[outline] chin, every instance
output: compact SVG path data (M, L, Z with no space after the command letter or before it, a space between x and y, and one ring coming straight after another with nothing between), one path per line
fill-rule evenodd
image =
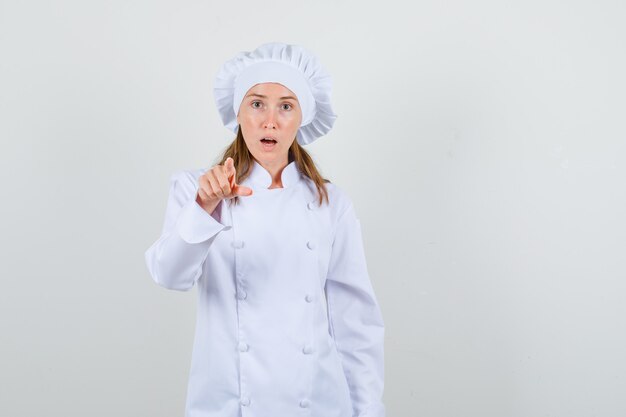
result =
M260 161L269 163L275 161L280 161L288 159L288 152L283 152L279 150L266 151L262 149L255 154L253 153L254 158Z

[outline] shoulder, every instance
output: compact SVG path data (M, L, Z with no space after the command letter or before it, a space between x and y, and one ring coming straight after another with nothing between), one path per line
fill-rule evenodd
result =
M345 188L336 184L336 183L329 182L324 184L328 193L329 201L327 205L324 200L322 207L329 211L329 215L332 219L337 220L350 210L354 210L353 201L349 191ZM306 177L309 188L317 194L314 182Z

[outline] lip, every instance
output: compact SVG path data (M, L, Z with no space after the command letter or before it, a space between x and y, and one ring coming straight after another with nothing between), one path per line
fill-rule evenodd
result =
M260 142L263 149L263 150L268 151L270 151L277 147L277 143L275 143L267 144L263 142Z
M263 138L267 138L275 140L277 142L278 142L277 138L273 136L269 135L268 136L264 136L259 139L260 140L265 139Z

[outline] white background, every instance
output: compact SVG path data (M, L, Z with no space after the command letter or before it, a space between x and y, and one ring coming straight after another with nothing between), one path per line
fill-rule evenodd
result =
M386 323L385 403L390 417L619 417L626 415L626 224L625 220L626 8L624 1L327 1L306 2L112 1L0 1L0 175L1 181L0 416L182 416L194 330L196 293L167 291L151 281L142 257L162 228L169 177L175 170L209 167L234 136L220 124L211 90L218 67L237 53L270 41L300 44L315 53L334 78L333 105L339 116L331 133L307 147L325 176L349 192L361 220L370 274Z

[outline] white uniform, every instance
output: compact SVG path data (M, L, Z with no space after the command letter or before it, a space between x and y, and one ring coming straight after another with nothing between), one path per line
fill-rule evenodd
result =
M172 176L162 235L145 253L147 267L154 281L165 288L187 291L197 283L198 299L196 330L186 403L186 417L385 417L385 408L382 402L384 371L384 322L368 275L359 221L350 198L332 183L326 183L331 204L318 205L314 183L298 171L295 162L289 163L282 172L283 188L270 189L271 175L255 160L250 176L240 184L254 189L253 196L239 197L239 205L230 205L223 200L211 216L196 203L198 179L206 170L179 171Z

